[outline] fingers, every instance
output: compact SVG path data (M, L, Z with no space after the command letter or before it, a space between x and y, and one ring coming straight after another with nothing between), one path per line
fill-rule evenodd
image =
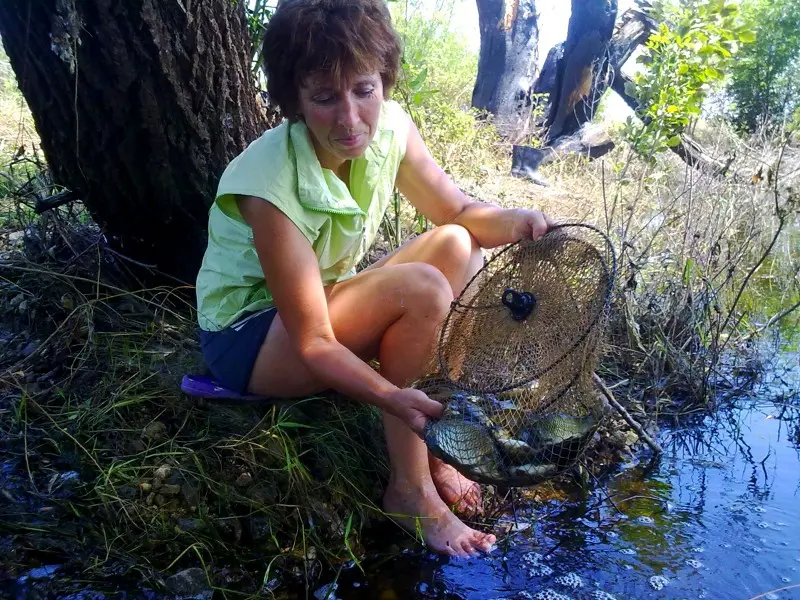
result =
M539 240L548 230L551 225L548 223L547 218L541 211L536 210L530 212L529 220L531 232L531 236L533 240Z
M444 410L444 405L436 401L431 399L424 394L421 394L420 402L418 406L419 410L428 416L437 419L442 417Z

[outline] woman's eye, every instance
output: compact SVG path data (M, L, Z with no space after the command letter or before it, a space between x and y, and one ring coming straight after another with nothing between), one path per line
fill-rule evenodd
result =
M357 94L362 97L371 97L374 93L374 88L366 88L357 91Z
M322 94L320 95L315 95L312 99L315 103L322 104L328 104L334 100L334 96L331 94Z

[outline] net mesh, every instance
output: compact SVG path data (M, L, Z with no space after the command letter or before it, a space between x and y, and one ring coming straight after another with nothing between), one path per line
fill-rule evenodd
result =
M545 480L572 466L578 460L600 423L606 410L605 400L594 387L592 376L597 364L617 265L609 238L593 227L581 224L558 225L539 240L518 242L500 251L477 274L454 303L444 323L438 347L438 372L415 383L417 387L445 405L443 418L427 425L424 437L431 452L475 481L508 486L528 486Z

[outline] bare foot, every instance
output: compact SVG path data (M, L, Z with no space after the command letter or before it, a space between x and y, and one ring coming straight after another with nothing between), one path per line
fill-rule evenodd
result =
M419 491L403 487L390 482L384 497L384 510L404 527L412 533L420 532L426 545L432 550L452 556L466 557L489 551L496 540L494 535L480 532L469 527L453 514L434 489Z
M479 511L481 507L481 491L479 485L464 476L451 466L429 454L429 463L432 479L441 498L447 505L453 507L459 512L466 514L473 514Z

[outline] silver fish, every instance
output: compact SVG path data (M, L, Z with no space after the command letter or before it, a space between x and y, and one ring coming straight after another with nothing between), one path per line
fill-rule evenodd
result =
M498 483L505 479L501 466L501 459L494 441L484 426L458 418L452 419L444 418L438 421L429 423L425 432L425 441L432 453L439 458L454 466L465 475L476 481L487 483Z

